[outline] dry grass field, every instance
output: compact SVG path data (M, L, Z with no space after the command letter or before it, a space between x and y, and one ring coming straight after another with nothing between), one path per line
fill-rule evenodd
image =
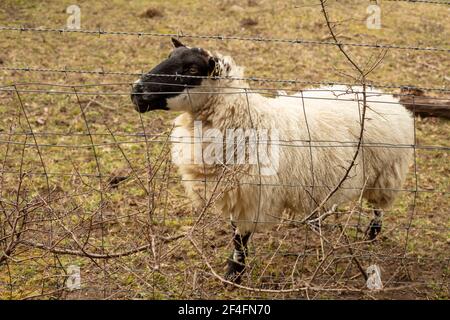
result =
M361 231L371 220L370 210L363 204L351 204L338 215L327 219L322 231L327 242L308 226L287 221L266 232L255 235L251 240L249 266L240 288L223 284L212 272L211 268L221 276L232 245L230 223L211 207L199 218L184 193L176 170L171 163L168 136L175 113L160 111L140 115L134 111L129 95L131 85L139 76L127 74L145 72L167 57L171 49L170 37L120 34L15 31L0 30L0 299L236 299L251 298L292 299L448 299L450 270L450 123L448 119L416 117L416 160L395 206L385 214L384 230L376 242L361 243ZM81 9L81 29L189 35L215 35L332 41L317 1L220 0L154 1L66 1L4 0L0 2L0 25L30 28L65 28L68 16L66 7L76 3ZM328 9L333 21L341 21L335 28L342 42L450 48L450 14L448 5L381 1L381 29L368 29L365 24L367 3L360 1L329 1ZM187 44L231 55L239 65L245 66L247 77L300 80L307 82L353 82L351 66L335 46L274 42L188 38L182 40ZM371 82L394 86L388 92L399 93L399 85L448 89L450 64L448 51L389 49L381 64L368 76ZM358 264L365 268L375 263L381 268L384 291L368 291ZM365 65L379 53L379 49L363 47L345 47L359 65ZM297 83L251 82L252 88L303 89L318 85ZM81 289L70 290L66 286L67 270L73 264L81 269ZM92 73L7 70L3 68L26 68L97 71ZM449 99L449 91L430 90L427 95ZM352 253L342 242L351 242ZM191 240L181 235L192 232ZM338 226L347 226L342 234Z

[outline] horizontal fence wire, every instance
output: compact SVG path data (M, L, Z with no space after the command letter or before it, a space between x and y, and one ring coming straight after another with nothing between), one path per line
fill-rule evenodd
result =
M105 96L130 96L130 92L102 91L64 91L52 90L30 89L20 89L4 87L0 88L0 92L20 93L31 94L65 95L98 96L100 95ZM346 101L351 102L356 102L361 101L361 99L339 98L339 99L324 97L319 97L295 95L276 94L287 98L292 98L300 100L319 100L332 101L336 100L342 102ZM209 95L213 94L222 95L242 95L244 92L241 90L236 91L222 92L215 91L189 92L189 95ZM394 102L368 99L366 103L377 104L384 104L395 105L412 106L416 105L415 101L409 102L404 101L402 102ZM157 95L166 95L172 93L170 92L158 91L160 92L149 92L133 93L134 95L141 96L150 94ZM246 89L245 93L250 94L263 94L267 91L261 90L252 90ZM421 106L434 106L433 104L421 103Z
M124 31L108 31L100 29L96 30L71 29L59 28L44 28L42 27L36 28L21 26L0 26L0 31L36 32L45 33L57 33L61 34L72 33L90 35L136 36L141 37L172 37L198 39L223 40L234 40L256 42L283 43L296 44L321 45L334 46L337 44L333 41L323 41L300 39L265 38L263 37L250 37L223 35L206 35L184 34L168 33L146 32ZM423 51L450 52L450 48L429 47L409 46L382 44L350 43L349 42L340 42L340 45L351 47L360 47L376 49L391 49L404 50Z
M320 140L294 139L278 139L279 143L272 143L276 146L301 147L306 147L303 145L287 144L292 142L307 143L308 148L310 143L319 143L314 147L356 147L357 141ZM167 138L163 139L121 141L108 143L96 144L93 146L107 146L119 144L128 144L155 143L162 143L172 136L161 134L134 133L120 132L114 132L112 136L119 137L136 137ZM12 133L0 132L0 136L60 136L66 137L89 136L94 136L111 137L111 133L94 133L66 132L14 132ZM427 150L435 150L450 151L450 147L438 145L404 144L391 144L379 142L363 142L362 146L369 146L375 148L413 148ZM29 146L34 146L72 148L88 148L93 145L69 145L47 144L36 144L16 142L9 142L15 144ZM190 136L177 136L178 141L170 141L175 144L188 145L196 143L192 141L183 141L183 139L193 138ZM245 140L250 143L263 142L271 142L271 140L260 139L256 140L249 139ZM234 140L224 138L223 142L234 142ZM222 142L211 141L210 145L220 144ZM0 142L9 143L7 140L1 140ZM323 143L330 143L328 145Z
M85 177L98 178L110 176L114 177L114 175L103 175L78 172L69 173L61 172L53 172L21 171L12 171L4 170L3 173L12 175L35 176L54 176L77 177ZM235 186L262 186L267 187L290 188L299 188L303 189L312 188L332 189L333 185L287 183L271 183L263 182L259 183L255 182L237 182ZM354 190L358 191L365 190L372 190L374 191L381 190L410 193L437 193L443 195L450 195L450 191L445 190L425 189L419 189L421 188L414 189L392 188L366 187L362 186L358 187L351 187L341 186L341 190ZM154 175L152 179L170 182L170 183L187 182L197 182L207 184L217 184L222 180L214 179L186 179L175 177L160 176Z
M327 81L312 81L293 79L276 79L270 78L248 77L207 77L188 75L178 75L178 77L189 78L211 79L236 80L240 80L253 82L272 83L294 84L311 85L336 85L353 86L358 85L355 83L335 81L333 80ZM146 72L132 72L112 71L98 70L88 70L65 68L61 69L53 68L16 67L7 67L1 66L0 70L7 71L39 72L43 73L84 74L106 75L129 76L142 76ZM372 82L368 82L368 86L373 87L390 89L413 88L427 91L450 92L450 88L427 87L411 85L412 84L387 84ZM155 76L168 77L173 77L173 75L161 74L154 74Z

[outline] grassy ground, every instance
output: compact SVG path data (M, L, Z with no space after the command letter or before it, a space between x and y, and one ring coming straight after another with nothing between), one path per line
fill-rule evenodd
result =
M380 265L387 290L380 293L335 289L364 287L364 282L346 249L340 249L321 265L323 259L320 239L310 230L287 223L269 233L257 234L251 243L251 268L244 280L245 285L275 290L300 287L313 277L313 284L324 290L287 293L257 293L246 290L225 288L211 273L198 253L186 239L167 243L150 235L168 236L187 231L196 219L179 183L176 171L170 164L165 140L173 114L157 112L140 117L133 111L128 94L122 96L98 94L74 96L72 89L31 84L36 82L68 85L117 84L76 89L80 91L129 92L129 83L137 79L129 76L0 71L0 85L29 83L18 88L66 90L71 94L19 94L31 127L35 133L49 179L49 194L42 164L32 136L19 133L31 131L15 92L0 92L0 155L3 171L1 178L2 226L9 214L29 212L28 228L21 237L26 240L78 250L74 237L86 242L88 251L100 254L109 249L119 252L151 243L149 250L114 259L93 259L64 254L54 254L22 244L16 247L7 263L0 264L0 298L210 298L405 298L448 299L450 220L449 152L444 149L417 149L417 168L412 168L405 190L414 190L417 176L418 193L403 191L392 211L387 213L382 238L374 244L354 246L363 267L375 263ZM330 40L320 9L313 1L190 1L79 1L82 29L99 29L115 31L147 31L167 33L235 35L293 39ZM98 35L18 32L0 31L0 66L77 69L134 72L145 71L166 57L171 48L169 38L128 35ZM350 81L351 68L336 48L328 46L229 40L185 39L187 44L229 54L246 69L247 76L320 81ZM337 29L344 42L383 43L429 47L448 47L450 28L447 9L441 5L394 2L382 2L381 30L368 30L365 25L366 5L355 1L330 1L329 10L333 20L343 21ZM407 50L389 50L381 65L369 76L370 80L381 83L407 84L425 87L448 87L449 53ZM71 2L5 0L0 5L0 25L63 28L67 19L66 8ZM211 263L220 273L231 246L228 223L211 210L194 236ZM417 145L450 147L450 122L443 119L416 119ZM64 289L65 269L72 264L81 266L83 290L70 291ZM377 54L377 49L347 48L358 63L363 65ZM370 218L367 210L357 210L349 221L366 226ZM344 214L324 229L328 239L335 239L340 233L332 226L347 219ZM113 176L130 176L116 188L107 183ZM357 228L348 228L348 236L357 241ZM292 88L278 84L255 84L267 87ZM50 205L32 207L46 198ZM86 132L86 124L94 135L92 142ZM99 170L103 177L100 181L96 176ZM147 183L153 172L156 178ZM138 133L149 134L148 140Z

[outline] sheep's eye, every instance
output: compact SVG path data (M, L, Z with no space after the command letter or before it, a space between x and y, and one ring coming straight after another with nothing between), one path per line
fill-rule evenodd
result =
M189 73L192 74L197 74L198 72L198 68L195 66L191 66L188 70Z

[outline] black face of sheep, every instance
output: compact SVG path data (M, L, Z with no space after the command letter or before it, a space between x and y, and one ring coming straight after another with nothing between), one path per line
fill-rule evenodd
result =
M211 74L215 67L215 59L209 55L206 51L200 48L189 48L182 44L179 40L172 38L172 41L175 48L171 53L169 57L140 78L133 86L131 95L131 99L135 106L136 110L142 113L149 111L158 109L169 110L167 100L175 97L179 95L188 88L192 88L201 85L202 77L206 77Z

